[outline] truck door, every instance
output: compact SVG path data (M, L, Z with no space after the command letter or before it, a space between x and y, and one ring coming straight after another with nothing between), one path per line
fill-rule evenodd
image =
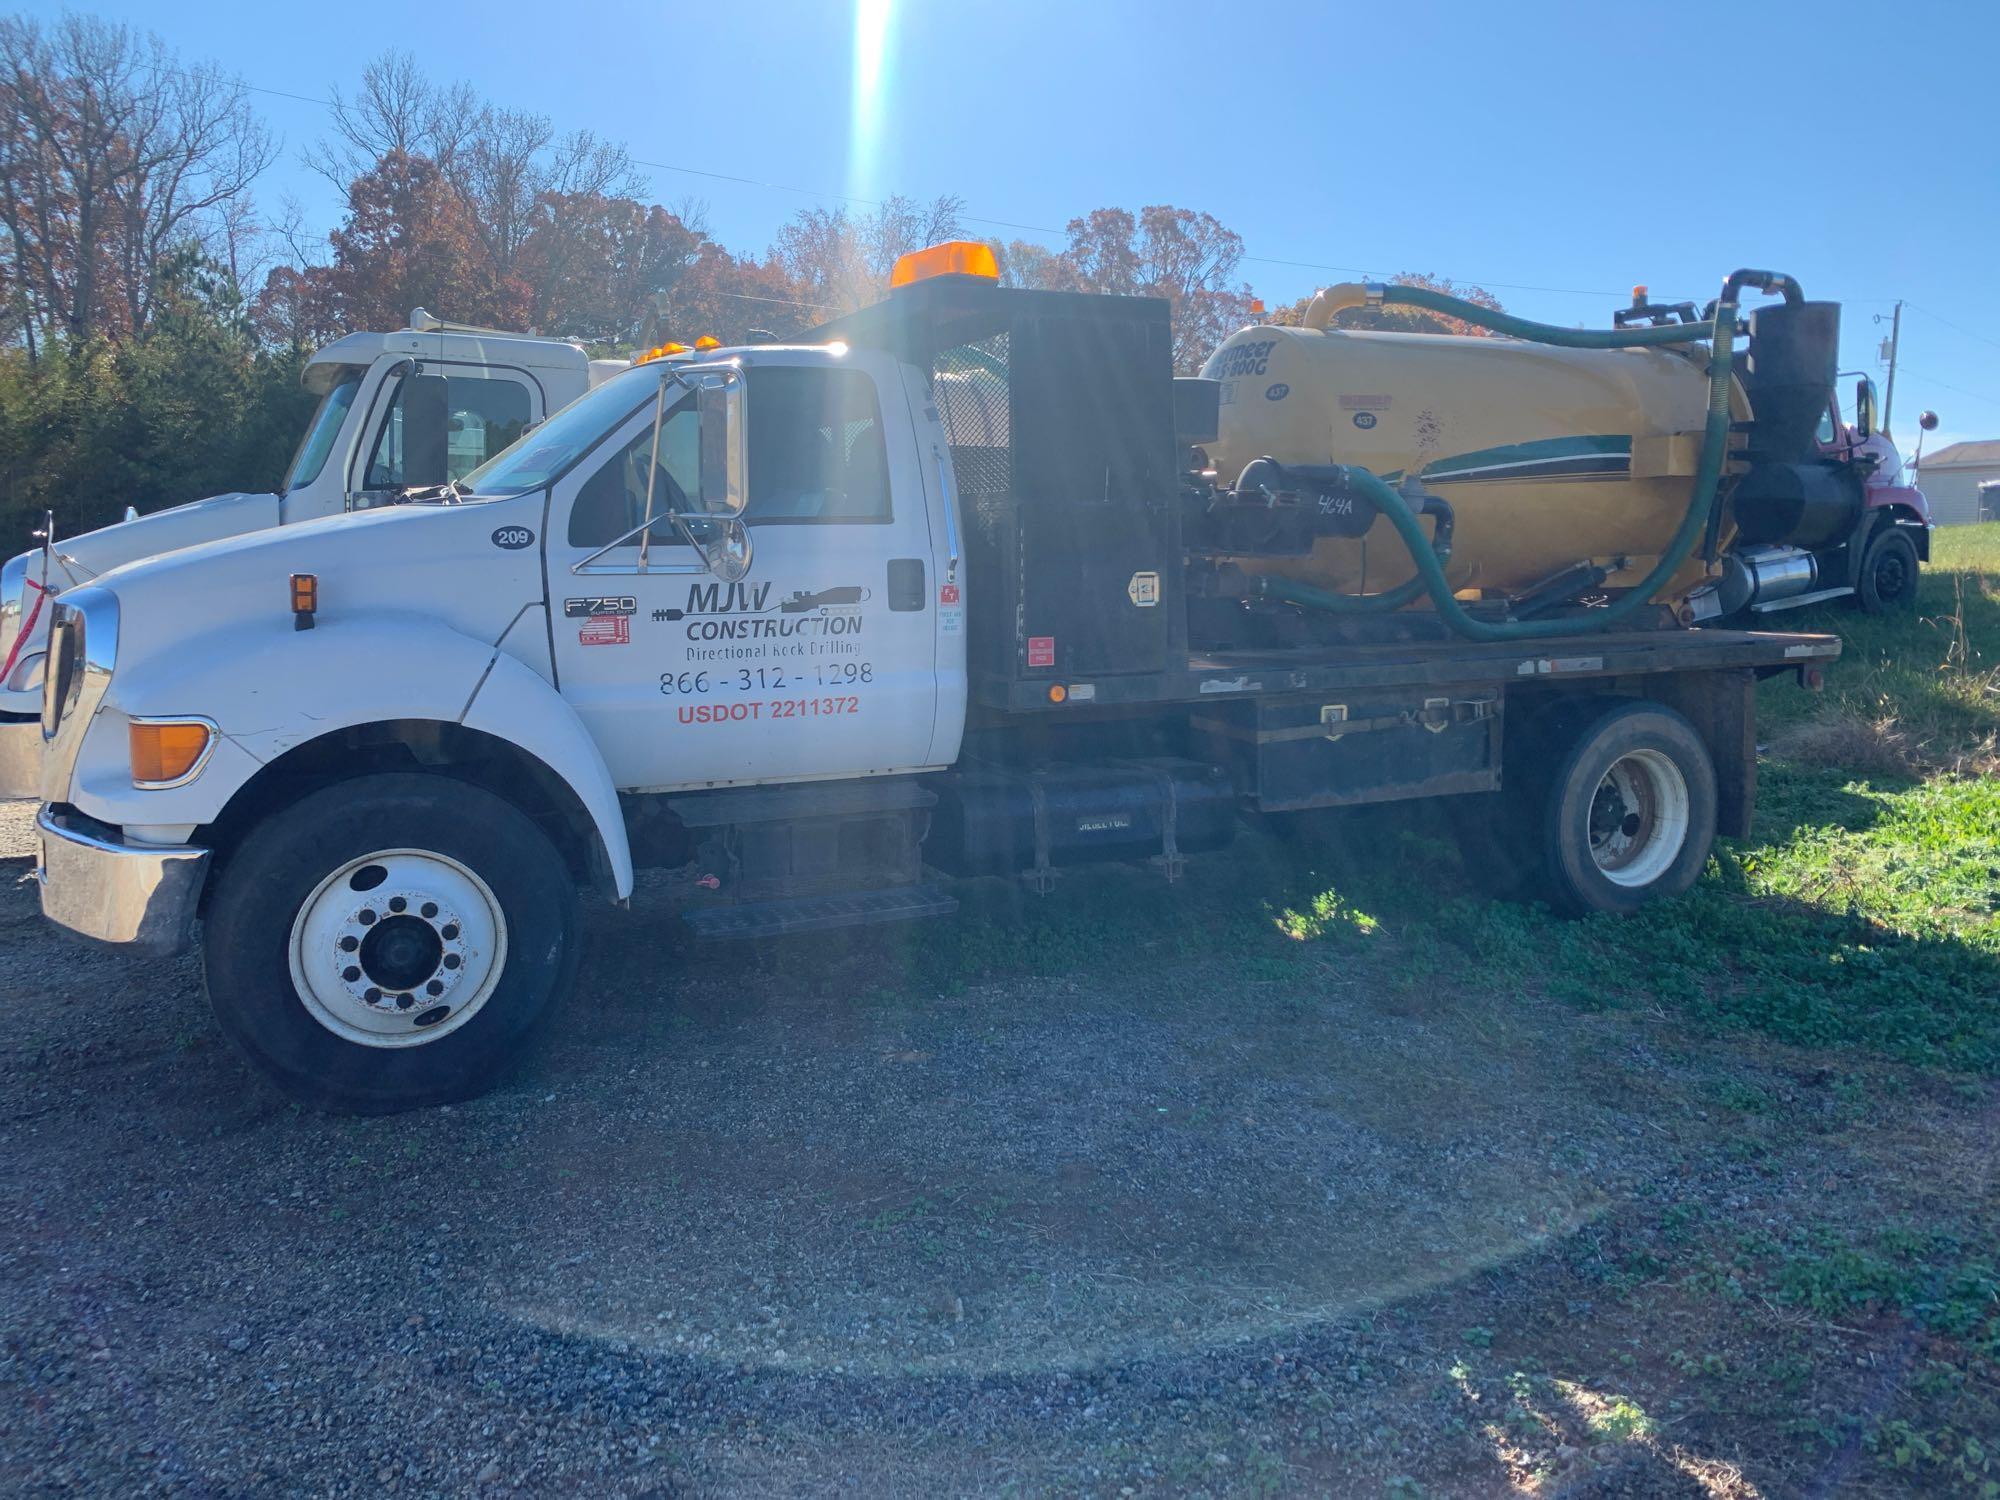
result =
M936 569L916 447L892 360L864 355L842 358L814 353L789 363L782 354L761 355L746 371L748 574L734 583L714 578L672 523L655 521L643 569L638 539L595 553L644 519L654 408L637 413L555 487L548 542L550 606L559 687L592 731L618 785L629 790L856 775L922 768L928 762L936 707ZM654 493L655 514L690 509L699 490L699 425L693 397L670 387Z

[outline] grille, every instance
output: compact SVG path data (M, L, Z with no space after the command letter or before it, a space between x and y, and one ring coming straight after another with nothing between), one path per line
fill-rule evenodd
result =
M45 739L54 737L62 718L80 689L84 625L81 615L57 604L50 630L42 709L42 731Z

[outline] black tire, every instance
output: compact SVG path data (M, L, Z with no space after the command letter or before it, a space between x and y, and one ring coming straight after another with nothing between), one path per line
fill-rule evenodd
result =
M1568 914L1629 913L1655 899L1681 894L1692 886L1706 864L1715 836L1717 797L1713 760L1701 737L1683 716L1657 702L1595 699L1556 711L1540 726L1539 754L1516 793L1540 854L1542 892L1553 907Z
M1869 542L1862 556L1855 597L1857 605L1863 612L1875 614L1912 612L1916 606L1919 576L1919 560L1916 546L1905 529L1891 522L1881 525Z
M294 1100L340 1113L381 1114L464 1099L486 1091L517 1061L573 983L579 952L576 887L563 858L542 831L519 810L490 792L438 775L380 774L349 780L315 792L259 823L223 863L209 902L204 937L206 991L222 1029L255 1067ZM474 955L454 961L443 940L461 940L450 909L427 903L417 912L378 901L394 918L368 910L365 880L384 880L365 864L344 885L329 883L353 862L391 850L391 859L471 873L475 912L463 925L489 920L497 937L484 951L505 954L496 967ZM359 901L368 944L387 936L359 983L386 982L412 991L406 998L369 988L376 1000L345 1012L303 994L293 968L295 953L331 954L350 938L312 941L305 908L328 913ZM454 1016L450 999L407 1018L383 1002L410 999L421 1006L427 988L477 977ZM332 1028L348 1015L393 1031L399 1042L361 1042ZM437 1009L436 1037L419 1040L415 1027Z

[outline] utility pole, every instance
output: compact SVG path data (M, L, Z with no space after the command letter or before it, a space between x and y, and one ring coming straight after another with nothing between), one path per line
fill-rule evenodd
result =
M1891 335L1885 342L1885 354L1888 370L1881 425L1885 433L1889 431L1894 397L1897 356L1899 347L1900 319L1904 303L1899 299L1894 303ZM1874 319L1879 324L1880 318L1878 313Z

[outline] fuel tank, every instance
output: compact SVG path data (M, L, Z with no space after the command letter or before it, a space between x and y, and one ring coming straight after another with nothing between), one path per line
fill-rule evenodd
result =
M1359 465L1394 484L1413 476L1456 513L1455 541L1446 574L1456 590L1514 595L1583 560L1606 567L1608 589L1639 582L1666 547L1690 503L1708 395L1706 346L1620 350L1574 350L1498 337L1470 337L1260 325L1233 334L1209 359L1201 374L1221 383L1217 438L1206 447L1221 483L1229 484L1252 459L1269 456L1284 464ZM1288 577L1340 593L1372 593L1396 586L1414 573L1407 551L1387 521L1379 518L1359 537L1320 537L1307 555L1232 558L1246 573ZM1696 556L1657 595L1664 603L1678 600L1708 575ZM1733 418L1747 421L1749 404L1732 384Z

